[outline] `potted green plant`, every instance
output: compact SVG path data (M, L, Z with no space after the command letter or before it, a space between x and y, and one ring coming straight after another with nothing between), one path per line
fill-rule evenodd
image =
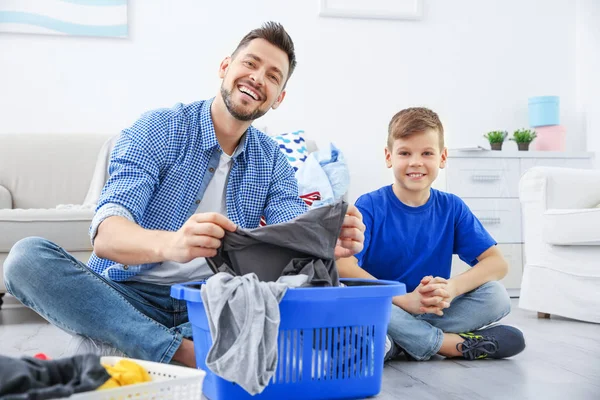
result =
M526 129L519 129L513 132L513 137L509 139L516 142L518 146L518 151L528 151L529 145L537 136L534 130Z
M485 134L483 135L489 142L492 150L500 150L502 149L502 145L504 141L508 134L508 132L506 131L492 131Z

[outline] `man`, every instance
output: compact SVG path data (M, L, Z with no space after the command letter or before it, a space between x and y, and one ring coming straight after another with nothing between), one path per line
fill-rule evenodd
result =
M5 280L8 291L60 328L115 347L132 357L161 362L177 361L195 367L194 350L185 302L170 298L170 284L201 279L211 274L203 257L214 256L226 231L234 231L237 227L256 228L263 214L268 224L287 221L305 212L306 208L299 196L293 170L275 142L251 126L253 120L278 107L286 97L285 86L296 65L293 42L280 24L269 22L245 36L231 56L224 59L220 66L221 90L214 99L147 113L131 127L124 130L112 153L109 167L110 177L103 190L90 231L94 252L86 267L55 244L40 238L26 238L14 245L5 263ZM345 219L335 257L351 256L362 250L364 226L359 212L353 206Z

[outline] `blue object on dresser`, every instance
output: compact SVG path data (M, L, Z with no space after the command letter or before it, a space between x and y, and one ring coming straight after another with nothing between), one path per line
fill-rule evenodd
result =
M529 123L530 127L534 127L554 125L559 125L559 96L539 96L529 98L528 105L529 103Z

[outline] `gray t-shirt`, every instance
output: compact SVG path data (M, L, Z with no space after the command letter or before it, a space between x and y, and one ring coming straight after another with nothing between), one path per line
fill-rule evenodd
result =
M214 274L207 264L206 259L202 258L197 258L186 263L180 263L173 261L165 261L149 270L143 271L131 278L131 280L140 281L164 285L170 285L183 282L196 281L202 280ZM226 203L226 185L232 162L232 157L223 152L220 158L218 167L215 171L207 187L203 197L195 213L217 212L221 214L227 216Z

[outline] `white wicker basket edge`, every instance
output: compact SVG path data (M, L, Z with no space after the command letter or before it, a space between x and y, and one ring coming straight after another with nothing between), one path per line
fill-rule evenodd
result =
M139 400L150 399L160 400L161 399L180 399L201 400L202 396L202 384L206 373L202 370L173 365L134 359L130 359L147 370L153 381L111 389L79 393L68 398L75 400L110 400L133 399ZM101 357L102 364L114 365L124 357ZM181 396L185 393L184 397Z

